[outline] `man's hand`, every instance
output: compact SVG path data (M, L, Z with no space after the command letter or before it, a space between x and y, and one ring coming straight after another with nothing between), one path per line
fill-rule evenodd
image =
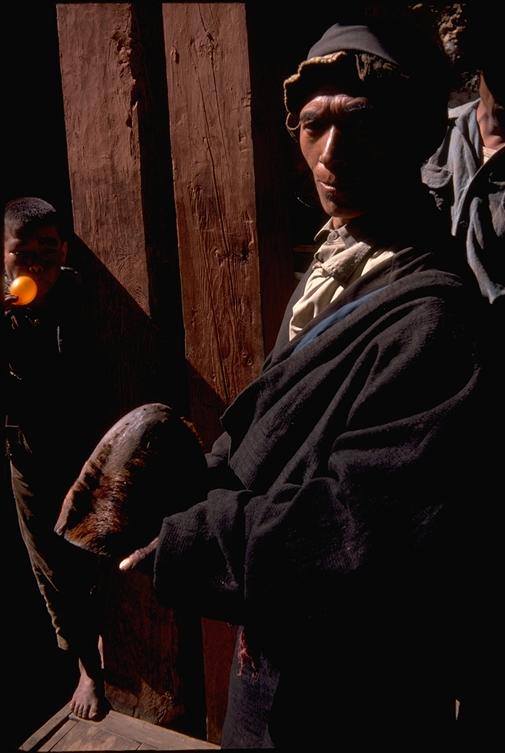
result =
M126 571L134 568L142 561L155 552L158 542L158 536L149 543L149 544L142 548L136 550L125 558L120 561L119 568L122 571Z

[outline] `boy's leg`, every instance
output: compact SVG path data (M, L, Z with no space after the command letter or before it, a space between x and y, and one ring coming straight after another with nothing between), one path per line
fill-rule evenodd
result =
M82 644L79 648L79 655L78 659L80 678L71 700L71 710L77 716L84 719L95 720L102 716L106 707L104 690L102 657L99 648L99 637L90 635L88 645Z
M80 678L71 701L72 712L83 719L97 719L105 707L102 661L98 645L99 638L97 606L97 594L93 593L97 578L97 561L95 557L71 545L52 531L56 515L53 498L62 499L62 494L39 486L12 464L11 469L12 487L17 509L20 531L27 550L35 578L55 630L58 646L65 651L71 651L78 662Z

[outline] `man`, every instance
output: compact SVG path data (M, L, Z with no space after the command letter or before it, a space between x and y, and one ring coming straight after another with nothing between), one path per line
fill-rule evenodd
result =
M497 65L494 71L490 65L480 73L479 86L479 99L449 110L449 123L446 135L441 145L423 168L423 179L434 195L439 208L448 215L453 235L460 239L466 248L468 262L478 281L482 293L489 301L498 305L505 295L505 184L505 129L503 92L499 95L499 88L502 84Z
M484 336L495 381L487 387L495 399L490 401L487 432L501 424L503 416L503 386L505 379L500 343L503 339L505 304L505 85L503 74L502 32L500 25L489 23L489 17L479 4L468 16L467 44L463 48L466 58L479 69L479 98L449 110L448 126L440 146L423 167L422 175L450 232L455 236L478 283L483 300L489 303ZM496 574L501 570L501 562L497 558L502 545L496 538L501 527L489 525L492 515L477 516L487 522L487 531L481 531L480 537L485 546L481 553L481 569L459 572L458 582L467 605L466 612L458 628L458 637L464 634L461 625L472 625L478 614L480 627L468 640L461 643L461 664L466 667L466 678L461 678L459 721L468 726L478 727L481 732L492 730L502 716L501 697L495 690L500 674L498 658L501 652L503 625L493 593ZM500 467L499 444L489 449L490 468L493 462ZM493 499L502 482L489 486L490 494ZM475 498L481 501L483 492L479 490ZM480 571L482 576L477 581L475 573ZM475 533L474 541L479 540L479 534Z
M454 627L460 603L453 590L454 574L461 567L475 485L487 481L480 472L483 437L478 432L485 383L478 342L481 313L478 292L459 264L450 236L442 232L420 177L420 166L441 139L445 125L447 91L439 48L411 30L336 24L325 33L284 86L289 129L299 131L300 146L329 219L317 238L321 243L313 264L288 305L277 342L259 377L239 395L223 416L224 432L208 456L207 496L199 503L165 518L158 538L119 563L122 571L134 566L156 549L155 586L161 600L199 610L202 614L242 625L231 675L222 747L326 747L346 734L431 730L454 719Z
M453 234L466 249L467 260L478 281L482 295L497 309L502 308L505 297L505 152L505 88L503 77L503 55L501 49L502 40L482 29L485 48L480 41L479 68L479 98L450 110L448 128L442 143L423 168L423 179L433 195L440 210L446 218Z
M96 378L98 360L94 338L95 327L86 308L84 291L75 271L64 266L68 247L59 216L52 205L39 197L22 197L11 201L5 207L4 227L5 299L5 339L8 363L6 436L13 490L21 533L39 589L43 597L61 650L73 652L79 665L80 679L71 702L72 711L84 719L98 718L102 709L103 687L95 599L96 562L86 553L74 548L56 536L53 529L65 492L78 473L83 461L103 429ZM12 282L21 276L27 276L36 282L36 298L27 305L9 292ZM31 703L37 704L37 692L30 691ZM48 689L55 678L46 678Z

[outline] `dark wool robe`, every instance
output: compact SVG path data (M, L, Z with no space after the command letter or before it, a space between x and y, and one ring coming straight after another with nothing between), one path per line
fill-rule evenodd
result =
M276 345L259 377L238 396L221 419L225 430L209 457L211 489L203 502L164 520L155 563L155 587L163 602L189 605L212 617L243 625L231 674L229 700L222 747L312 746L332 742L347 730L416 728L451 719L459 606L453 585L461 570L472 500L484 477L479 470L485 442L481 427L485 389L478 342L481 310L473 285L450 270L454 262L447 247L436 253L406 245L353 284L290 343L286 337L292 304L303 291L303 280L287 308Z

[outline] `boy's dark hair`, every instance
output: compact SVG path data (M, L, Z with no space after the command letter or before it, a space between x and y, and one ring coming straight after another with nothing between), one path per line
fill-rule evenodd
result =
M26 232L30 232L35 229L44 226L52 226L57 228L61 237L65 238L65 231L63 223L55 207L43 199L36 197L22 197L11 200L5 205L4 219L4 226L18 229L23 228Z

